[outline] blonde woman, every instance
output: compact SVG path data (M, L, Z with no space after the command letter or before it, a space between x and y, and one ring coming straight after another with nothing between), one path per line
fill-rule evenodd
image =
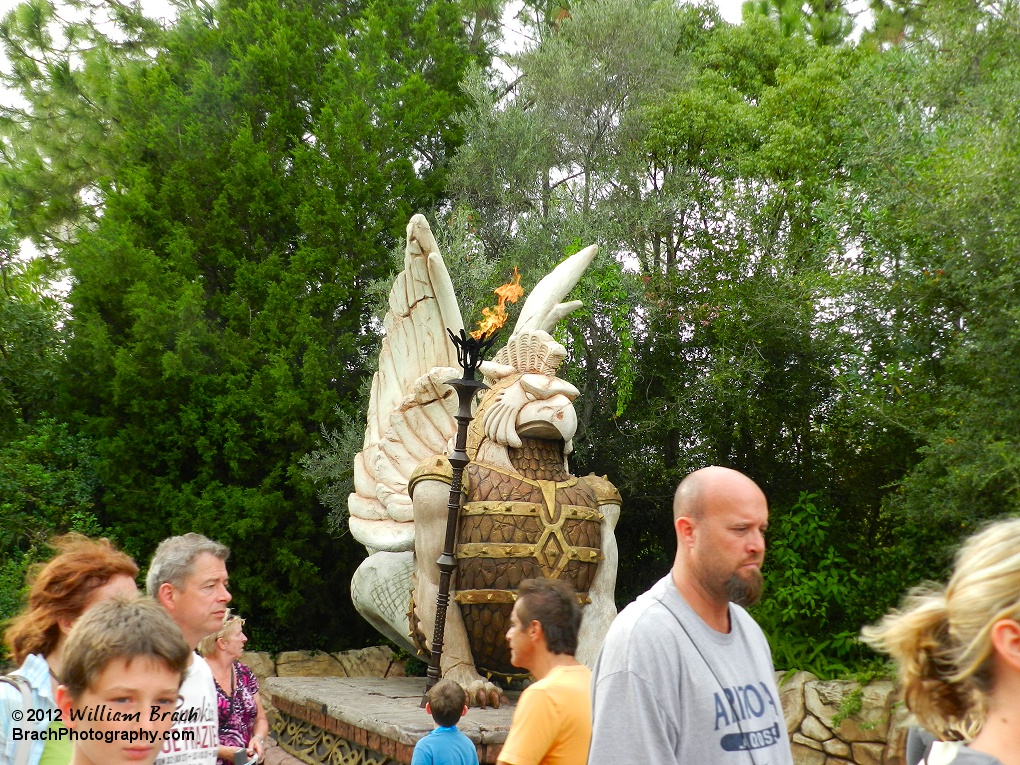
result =
M912 591L901 610L890 613L879 624L863 630L864 641L893 657L899 664L900 681L908 708L923 726L941 738L966 741L955 753L954 765L1020 765L1020 518L993 524L966 541L958 553L952 577L945 589L931 584Z
M222 628L217 632L204 638L198 645L198 651L206 660L212 672L216 684L220 742L217 765L233 765L238 752L245 749L249 758L263 758L269 727L267 717L260 699L258 682L250 668L238 661L248 639L242 630L244 619L228 613Z

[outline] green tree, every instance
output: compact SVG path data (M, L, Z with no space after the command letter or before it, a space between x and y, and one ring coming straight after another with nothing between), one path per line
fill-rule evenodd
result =
M0 103L0 201L8 210L17 237L31 237L47 256L55 255L55 247L73 237L79 226L93 223L103 201L97 181L108 173L116 159L111 139L118 131L115 70L146 61L160 31L158 25L140 12L136 4L112 0L28 0L17 5L0 20L0 43L8 65L0 70L0 85L11 95Z
M60 250L72 272L63 414L94 443L101 490L95 513L142 562L162 536L195 530L230 544L232 588L238 608L250 616L262 646L358 643L372 634L351 612L347 581L364 552L350 540L325 535L325 512L298 461L314 444L318 426L355 407L374 333L368 331L364 287L388 267L386 254L413 211L437 204L447 157L460 138L451 116L465 103L457 86L471 57L458 5L440 2L351 3L339 10L332 2L226 1L184 9L177 25L161 37L154 61L113 69L109 86L117 128L107 149L115 164L94 178L103 214Z
M25 425L45 415L56 390L56 376L59 359L59 343L56 322L61 317L56 300L41 290L41 263L23 262L16 257L13 242L4 249L0 249L0 440L17 436Z
M873 18L873 24L862 36L862 41L868 43L899 45L908 41L922 28L925 15L925 3L920 3L915 0L870 0L869 5Z
M896 523L881 511L886 489L916 461L917 435L878 407L888 383L886 369L900 359L888 315L898 295L887 284L885 253L864 247L852 223L867 207L868 193L850 171L863 131L857 90L881 52L818 42L809 34L786 34L776 19L755 14L738 27L723 23L712 10L655 3L578 2L554 34L516 60L522 71L512 88L486 90L481 80L469 84L476 105L464 118L467 136L454 167L455 198L476 216L483 250L503 263L549 261L569 248L564 235L601 244L616 260L615 290L587 288L593 312L570 320L563 329L582 396L575 470L607 473L621 489L626 508L617 533L622 553L618 597L624 603L668 565L672 552L667 530L671 492L684 473L710 463L746 470L765 486L782 539L774 540L768 575L778 588L766 609L787 660L836 670L861 658L852 640L864 611L851 570L869 572L871 545L888 544ZM827 562L817 588L786 586L798 566ZM807 516L823 537L803 546L796 533ZM622 327L611 326L612 304L625 306ZM809 656L812 643L825 643L825 656ZM619 337L632 339L622 355ZM594 271L588 285L605 283ZM819 498L804 504L806 491Z
M52 535L73 530L91 534L101 531L92 510L97 482L88 440L72 435L66 425L53 420L52 403L59 386L59 369L62 357L59 323L64 317L59 303L48 290L48 262L44 259L26 261L16 256L16 238L10 225L0 231L5 246L0 251L0 623L21 607L21 593L27 568L33 562L47 556L46 540Z
M859 172L872 189L872 214L861 221L867 239L886 252L900 298L893 318L901 341L896 367L888 374L898 393L883 407L888 417L907 424L924 444L923 459L887 499L887 512L911 532L904 540L905 554L927 576L938 575L953 542L990 518L1019 512L1016 407L1017 245L1020 240L1020 224L1013 192L1020 178L1017 96L1020 91L1020 6L1011 2L998 5L952 3L931 5L919 20L923 32L909 50L892 52L872 73L861 97L881 106L870 112L862 141L872 161L860 160Z
M742 14L745 21L760 15L775 20L784 36L805 35L820 45L837 45L846 41L854 27L854 20L846 6L845 0L747 0L743 5ZM883 24L887 23L883 15Z

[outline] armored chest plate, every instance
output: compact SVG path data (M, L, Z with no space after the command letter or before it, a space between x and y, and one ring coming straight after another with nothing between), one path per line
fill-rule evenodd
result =
M460 604L475 663L480 671L507 677L520 676L521 670L512 667L505 638L517 589L522 580L539 577L570 580L584 604L601 559L601 516L595 491L582 477L559 481L530 480L483 464L471 463L465 470L466 501L461 511L456 556L458 560L456 601Z

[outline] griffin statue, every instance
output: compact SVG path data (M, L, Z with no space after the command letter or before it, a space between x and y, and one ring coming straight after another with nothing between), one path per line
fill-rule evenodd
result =
M447 618L441 672L467 688L473 705L500 704L500 683L520 673L510 665L505 636L518 584L529 577L568 578L585 608L576 658L591 665L616 610L613 598L618 560L614 531L620 512L620 495L606 478L570 476L567 463L577 422L573 405L578 389L555 375L567 352L549 333L557 322L581 305L580 301L561 302L596 255L594 245L566 259L533 289L505 346L480 366L489 389L483 392L470 427L456 550L458 564ZM373 380L364 446L354 460L355 491L349 497L350 531L370 552L352 580L352 595L359 612L385 636L412 651L429 652L433 628L452 472L447 457L456 429L457 396L445 381L463 376L446 328L458 333L464 326L450 277L425 217L416 214L408 224L404 267L391 288L378 370Z

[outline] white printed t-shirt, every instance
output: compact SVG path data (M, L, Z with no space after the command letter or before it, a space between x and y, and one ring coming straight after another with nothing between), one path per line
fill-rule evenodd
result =
M166 740L153 765L215 765L218 746L218 717L215 686L211 670L205 660L194 653L191 663L187 670L181 688L182 703L176 709L176 719L172 730L187 734L192 731L194 735L179 735L177 740Z
M745 610L732 602L729 606L731 632L721 634L707 625L677 591L669 574L622 611L610 627L593 670L593 732L588 765L618 765L623 762L656 765L794 765L767 639Z

